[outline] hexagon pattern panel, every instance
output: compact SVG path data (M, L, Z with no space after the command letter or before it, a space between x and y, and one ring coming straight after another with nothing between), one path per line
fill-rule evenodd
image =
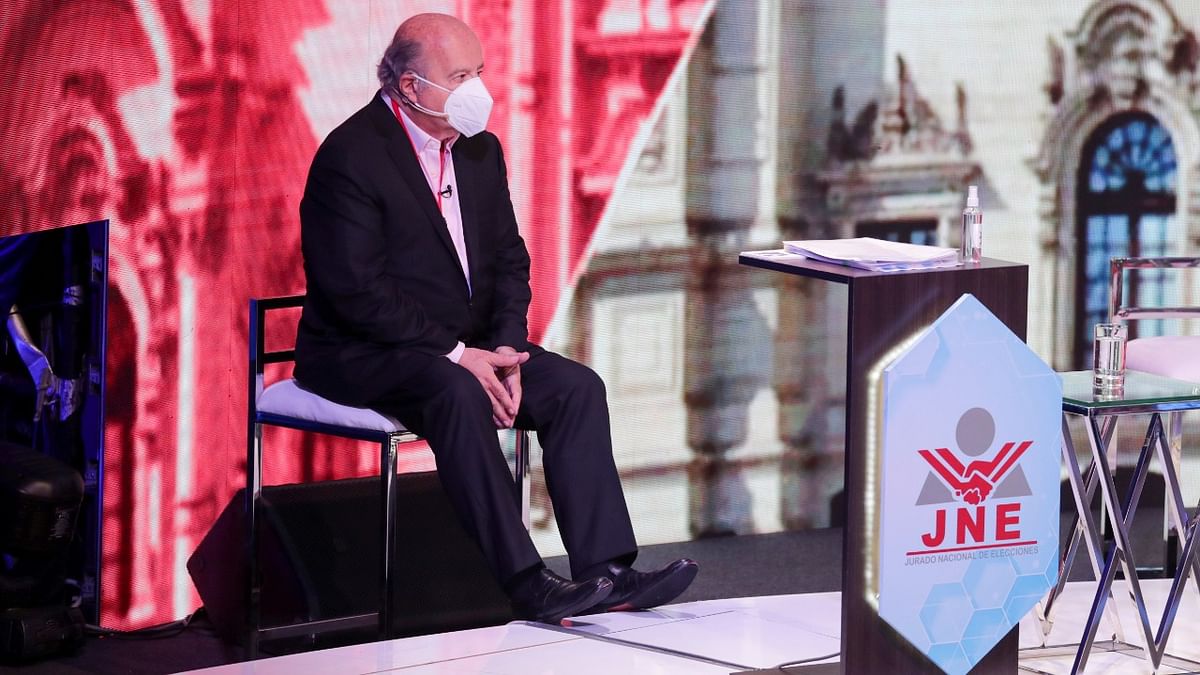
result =
M882 421L880 455L880 547L878 553L878 603L880 616L949 675L967 673L1020 619L1057 580L1061 379L973 296L966 294L882 370Z

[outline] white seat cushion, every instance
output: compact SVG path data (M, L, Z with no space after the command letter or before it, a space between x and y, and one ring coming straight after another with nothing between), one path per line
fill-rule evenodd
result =
M288 378L274 383L264 389L257 399L257 411L315 422L352 428L389 432L402 432L407 430L398 420L373 410L342 405L323 398L299 386L295 379Z
M1140 371L1186 381L1200 382L1200 336L1160 336L1132 340L1127 344L1126 365L1127 369Z

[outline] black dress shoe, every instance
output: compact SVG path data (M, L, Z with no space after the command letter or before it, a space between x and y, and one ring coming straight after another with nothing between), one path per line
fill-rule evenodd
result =
M531 575L510 592L514 613L517 618L552 624L557 624L567 617L579 614L607 598L613 589L613 581L603 576L583 581L575 582L564 579L545 567Z
M687 589L698 573L698 564L692 560L684 558L675 561L660 569L650 572L639 572L625 565L610 563L606 566L605 576L613 580L613 589L607 599L595 606L594 611L626 611L652 608L669 602L677 597Z

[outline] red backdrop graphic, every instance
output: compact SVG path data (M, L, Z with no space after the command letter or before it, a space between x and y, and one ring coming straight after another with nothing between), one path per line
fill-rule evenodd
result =
M5 0L0 19L0 123L0 236L102 219L111 219L109 326L100 621L127 629L179 617L199 603L183 568L187 557L244 478L247 298L303 292L297 209L309 162L324 133L366 102L374 90L372 70L396 23L415 11L455 12L478 29L486 54L485 80L497 101L490 127L505 143L517 209L533 261L531 333L543 336L581 263L625 159L705 11L704 0L492 0L357 2L296 0ZM375 462L366 447L281 433L268 434L268 483L369 474ZM279 326L280 340L290 339L288 326Z

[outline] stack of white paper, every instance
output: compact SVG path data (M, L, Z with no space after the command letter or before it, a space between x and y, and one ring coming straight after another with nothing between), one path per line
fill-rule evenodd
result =
M850 266L867 270L883 272L928 269L954 266L958 264L956 249L895 242L868 237L849 239L825 240L784 241L786 252L825 262Z

